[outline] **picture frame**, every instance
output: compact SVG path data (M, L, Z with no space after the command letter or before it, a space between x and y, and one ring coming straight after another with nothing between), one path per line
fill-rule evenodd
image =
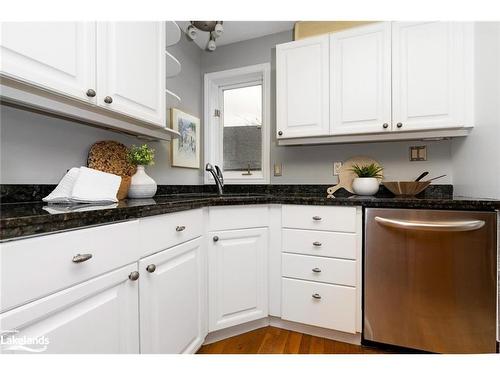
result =
M171 141L171 166L175 167L196 169L200 169L200 119L176 108L170 108L170 127L174 130L180 132L180 137L176 138Z

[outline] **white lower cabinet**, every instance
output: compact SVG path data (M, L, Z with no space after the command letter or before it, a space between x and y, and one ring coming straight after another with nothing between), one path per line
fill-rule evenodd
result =
M141 353L162 353L169 354L194 353L203 343L205 333L203 332L204 306L202 255L202 239L198 238L142 259L139 263L139 269L141 273L140 286L140 303Z
M65 354L90 353L139 353L139 330L138 281L128 277L137 269L136 263L119 269L4 313L0 315L0 324L4 342L25 337L35 339L40 342L35 344L21 345L2 345L1 350L5 353L19 353L24 354L34 352Z
M360 207L342 207L282 205L282 252L281 317L285 320L354 334L361 331L361 276L362 212Z
M356 333L356 288L352 287L314 282L283 278L282 291L282 319L351 333Z
M214 232L210 232L208 240L209 304L209 331L214 331L254 320L268 316L268 290L267 286L268 272L268 228L251 228L247 229Z

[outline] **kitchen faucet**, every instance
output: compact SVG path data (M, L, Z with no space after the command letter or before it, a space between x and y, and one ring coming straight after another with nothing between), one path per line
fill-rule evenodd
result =
M216 183L218 190L219 195L223 195L224 180L222 172L218 166L217 165L213 166L209 163L207 163L205 169L206 171L211 173Z

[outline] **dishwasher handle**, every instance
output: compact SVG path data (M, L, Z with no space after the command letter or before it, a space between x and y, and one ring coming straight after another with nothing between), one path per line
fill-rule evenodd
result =
M378 216L375 216L375 221L384 226L399 229L432 231L453 232L460 232L476 230L482 228L486 223L482 220L471 220L449 221L419 221L395 219L391 219Z

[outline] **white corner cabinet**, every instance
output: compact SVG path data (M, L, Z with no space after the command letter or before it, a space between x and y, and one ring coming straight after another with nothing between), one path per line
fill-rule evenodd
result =
M36 345L28 347L48 353L194 353L207 340L226 337L265 325L274 325L311 334L359 343L361 326L361 207L270 205L209 207L153 216L117 223L7 241L0 244L1 286L0 325L4 331L4 339L22 336L48 339L47 347ZM7 353L21 353L3 345L1 351Z
M276 49L277 73L277 138L280 144L301 144L363 142L390 140L436 138L467 135L473 125L473 24L461 22L380 22L338 32L279 45Z
M165 22L6 22L2 26L2 37L0 41L2 100L32 108L85 121L97 125L152 138L169 139L176 134L166 127L166 35Z

